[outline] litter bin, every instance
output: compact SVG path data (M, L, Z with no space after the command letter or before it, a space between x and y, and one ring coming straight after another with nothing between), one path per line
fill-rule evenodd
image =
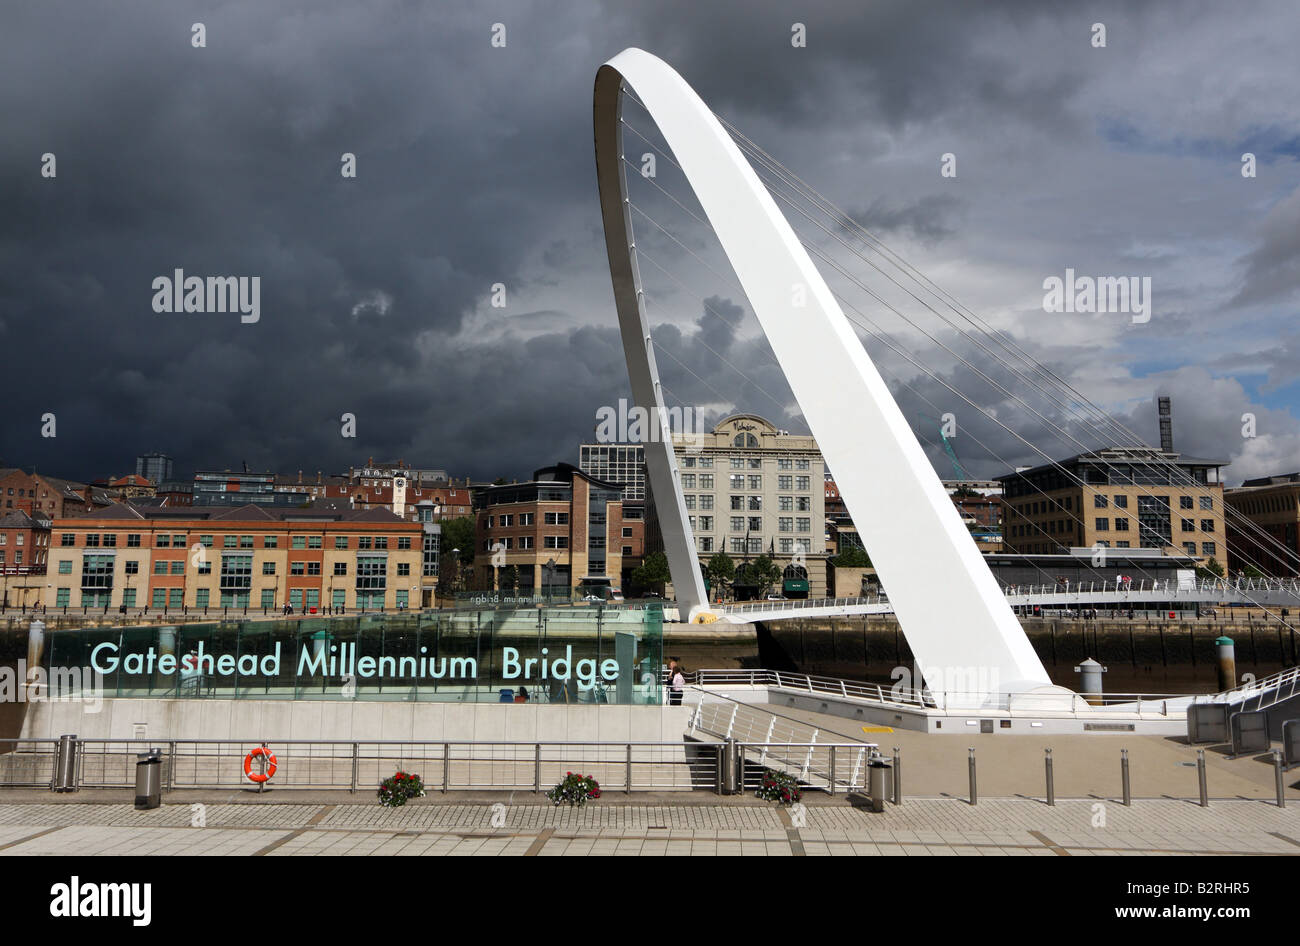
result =
M154 809L161 806L161 750L156 748L137 754L135 789L135 808L139 810Z
M500 703L514 703L514 689L503 688L498 690L499 696L498 698Z
M734 738L727 737L721 749L720 793L724 795L731 795L740 793L743 788L740 778L740 759L737 742Z
M889 791L892 762L877 751L873 751L867 762L869 783L870 811L879 813L884 811L885 801Z
M77 745L77 736L73 734L65 734L60 737L56 750L56 761L54 790L59 793L76 791Z

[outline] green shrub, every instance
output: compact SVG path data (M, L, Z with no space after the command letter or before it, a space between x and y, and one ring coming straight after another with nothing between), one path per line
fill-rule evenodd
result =
M404 805L409 799L422 797L426 794L421 776L400 771L393 776L384 780L379 787L377 794L381 805L388 807L399 807Z

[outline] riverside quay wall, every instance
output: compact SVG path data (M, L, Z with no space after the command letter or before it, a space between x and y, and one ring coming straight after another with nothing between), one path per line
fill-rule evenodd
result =
M1217 691L1216 637L1226 636L1234 640L1237 673L1261 677L1298 663L1296 637L1276 619L1222 613L1217 619L1159 620L1154 618L1056 619L1022 618L1022 625L1055 683L1077 690L1081 682L1074 668L1087 657L1100 661L1107 669L1102 682L1107 693L1188 693ZM688 668L765 668L889 684L899 680L898 668L912 669L913 655L892 615L849 618L792 620L755 625L664 625L664 656L678 658Z

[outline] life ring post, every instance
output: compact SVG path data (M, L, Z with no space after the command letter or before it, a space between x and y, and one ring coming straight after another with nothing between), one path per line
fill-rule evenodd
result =
M275 773L278 767L275 755L271 752L267 743L263 743L258 747L254 748L245 756L243 766L245 776L258 785L259 794L263 792L265 784ZM256 773L252 771L254 759L260 759L260 771Z

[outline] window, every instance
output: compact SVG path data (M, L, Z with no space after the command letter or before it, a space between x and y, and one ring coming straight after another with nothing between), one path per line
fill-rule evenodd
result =
M741 490L745 488L745 476L742 474L732 474L729 478L729 485L731 490Z
M546 512L544 515L544 523L547 525L567 525L569 522L569 513L565 512Z
M732 495L730 498L730 509L733 511L739 511L744 509L744 496Z
M796 476L796 489L800 491L806 491L810 489L810 476Z
M98 547L100 543L99 541L100 537L98 533L87 533L85 541L87 547Z
M687 468L694 468L696 464L696 458L692 457L685 457L683 460L683 466Z
M75 534L63 533L61 536L61 547L71 547L75 546Z
M301 561L295 561L290 563L290 575L297 576L301 576L305 574L305 562Z
M747 509L750 511L761 511L762 507L762 496L750 495L747 501Z
M711 531L713 528L713 516L700 516L700 525L701 531Z
M797 470L810 470L810 461L807 459L797 459L795 465Z
M67 575L72 574L72 564L71 560L61 560L58 564L58 574Z
M535 541L533 536L521 536L519 539L519 549L533 549L535 546Z
M167 574L167 562L162 560L153 562L153 573L155 576Z
M748 459L748 468L756 470L762 468L762 462L761 458L751 458Z
M810 523L810 519L806 517L797 517L797 532L811 532Z
M740 516L730 517L730 531L735 532L744 532L744 517Z
M790 475L778 475L778 489L783 490L791 490L793 487L793 477Z
M307 562L307 575L318 576L321 574L321 563L316 561Z
M778 511L793 511L793 497L788 495L778 496Z
M698 466L701 468L713 468L714 462L712 457L701 457L698 461Z
M633 531L630 527L623 527L621 534L623 538L628 538L632 537Z
M699 550L702 552L712 552L714 549L714 539L710 536L704 536L699 538ZM631 555L630 547L625 547L625 555Z
M762 488L761 475L749 475L747 480L748 484L748 489L753 490L761 490Z
M1180 508L1189 510L1194 508L1194 504L1193 497L1185 495L1179 497L1180 501Z
M744 469L744 457L732 456L730 459L730 469Z
M152 608L161 609L165 607L166 597L166 589L158 588L154 588L152 594Z
M182 559L181 561L174 561L170 563L170 574L175 576L178 575L183 575L185 571L185 563Z
M136 593L137 589L133 588L129 588L123 590L122 604L128 608L134 608L136 605Z
M1202 532L1214 532L1214 519L1200 519L1200 528Z
M1126 518L1117 518L1115 521L1115 531L1129 531L1129 522L1131 521Z
M408 591L405 589L396 589L396 606L399 608L404 608L408 607Z
M333 576L346 576L347 572L347 563L343 562L335 562L333 565Z
M1130 541L1118 541L1116 544L1116 548L1130 548Z
M793 549L793 540L789 538L780 538L778 541L778 549L780 553L787 554L791 553Z
M334 548L337 550L346 550L348 547L348 536L336 536L334 539Z
M242 535L238 537L239 539L239 543L238 547L241 549L252 549L254 546L254 537L251 535Z
M300 535L292 536L291 544L291 548L295 550L306 550L306 536Z
M811 511L811 498L806 496L797 497L796 506L796 511L805 512Z
M789 532L793 531L794 525L793 517L778 517L778 531Z
M1094 494L1094 508L1107 508L1109 500L1107 496L1103 494Z
M276 563L272 561L266 561L262 563L262 575L276 575Z
M1128 496L1124 494L1116 494L1114 498L1114 504L1116 508L1128 508Z
M402 562L397 564L397 576L410 576L410 567L409 563Z
M158 534L155 539L155 546L158 548L169 548L171 544L171 539L170 535L162 534Z
M171 608L178 608L182 607L183 601L183 589L177 588L168 589L168 606Z
M689 510L694 510L696 507L696 496L693 494L686 494L683 496L685 508Z
M699 510L708 511L714 509L714 498L712 494L699 495Z
M212 570L211 561L200 561L197 566L197 574L202 575L206 575L211 574L211 568Z
M1186 554L1193 556L1195 556L1197 552L1197 546L1195 542L1184 542L1183 547Z
M235 548L237 543L237 537L233 535L223 536L223 548Z
M70 588L62 587L56 591L56 607L66 607L69 605L70 597Z
M358 550L370 550L372 547L372 541L371 537L365 536L359 536L357 539L357 546Z
M278 548L278 536L271 535L263 536L263 549L274 549Z
M411 550L411 536L399 536L397 546L398 550Z
M1199 496L1199 510L1211 510L1214 508L1213 501L1213 496Z
M377 536L374 541L374 546L376 550L388 550L388 536Z
M1106 517L1098 517L1095 521L1095 528L1099 531L1109 531L1109 519Z
M550 549L562 549L568 547L568 540L567 536L545 536L544 547Z
M206 548L210 548L213 547L213 535L201 535L200 537L199 544Z
M696 475L693 473L686 473L681 475L681 481L683 489L696 489Z
M103 534L103 546L108 547L116 547L117 543L117 534L113 533ZM18 540L19 540L18 544L21 544L23 536L19 533Z
M124 574L133 575L139 573L139 562L134 560L124 562Z
M535 513L519 513L519 526L530 526L534 525L534 521Z
M762 517L752 517L752 516L748 518L748 530L751 532L762 532Z
M210 599L210 591L206 588L196 589L195 596L195 604L196 608L208 608Z
M273 609L275 606L275 598L276 590L272 588L270 589L263 589L261 592L261 607L265 610Z
M513 526L514 519L513 514L503 514L498 516L499 527L509 527Z
M699 488L703 490L710 490L714 488L714 478L713 474L700 474L699 481Z
M1216 554L1216 543L1212 542L1202 542L1202 551L1203 555L1210 556Z

